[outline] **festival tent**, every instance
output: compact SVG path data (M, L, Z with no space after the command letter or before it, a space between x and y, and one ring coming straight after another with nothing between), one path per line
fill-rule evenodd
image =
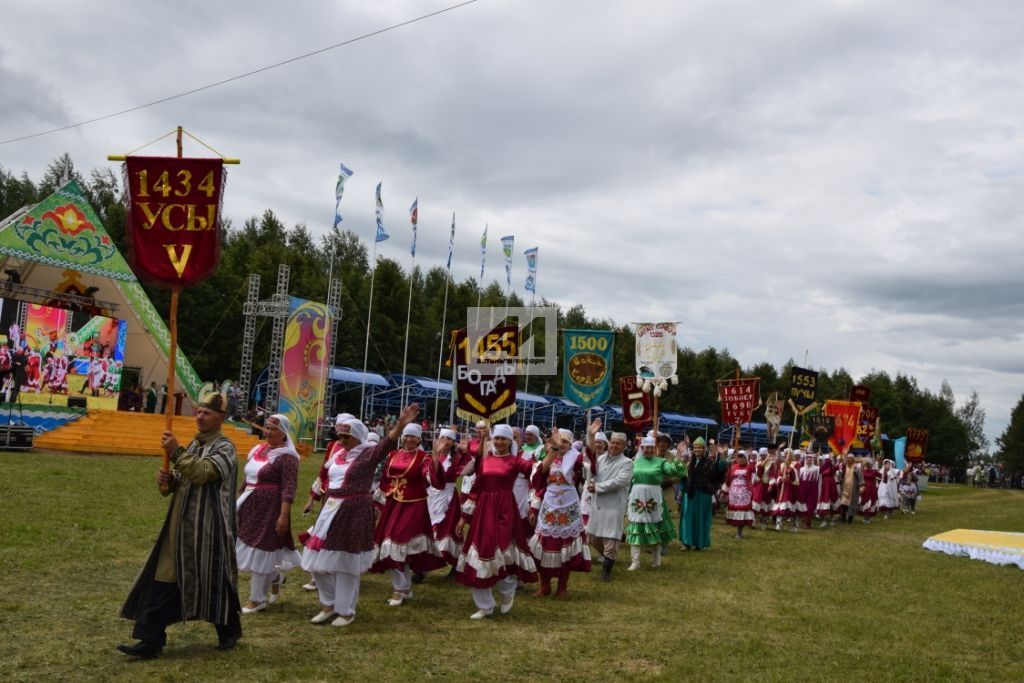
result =
M751 423L740 424L739 440L741 445L752 445L758 447L772 445L768 437L768 428L766 423ZM735 427L734 425L723 425L718 434L719 441L725 443L732 443ZM782 440L788 440L788 435L795 430L791 426L781 424L777 439Z
M43 303L58 308L85 308L97 311L101 315L127 321L127 331L123 366L139 368L140 385L146 386L153 380L159 385L166 383L170 337L168 329L76 182L71 180L37 204L22 209L0 223L0 269L9 275L7 283L0 283L0 294L4 299ZM183 391L194 403L201 384L200 379L180 348L175 359L178 384L169 393Z

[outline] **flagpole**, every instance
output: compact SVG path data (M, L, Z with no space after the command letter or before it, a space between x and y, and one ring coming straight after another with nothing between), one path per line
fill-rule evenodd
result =
M324 416L324 403L327 398L326 396L322 396L318 406L316 428L313 447L316 451L321 432L321 422ZM328 277L328 305L330 301L331 284L333 276L333 263L335 256L336 241L332 229L331 237L332 239L332 247L329 266ZM326 391L326 374L330 371L333 358L327 358L325 363L322 364L320 380L321 391ZM329 331L335 329L333 322L330 318L337 315L337 311L332 312L328 306L328 313L330 324L325 328ZM329 342L326 349L330 349Z
M533 316L534 312L536 283L534 281L534 290L531 297L530 312L530 316L531 332L532 330ZM530 375L530 365L528 362L526 366L525 383L523 392L528 394ZM524 421L523 426L525 426L525 410L523 417Z
M366 334L364 348L364 357L363 372L361 380L360 419L364 419L366 376L368 365L368 353L370 334L370 327L372 312L372 308L374 289L375 272L377 263L377 242L375 238L373 250L371 276L371 283L368 306Z
M401 400L400 405L405 406L406 387L407 383L406 378L407 358L411 316L411 303L414 285L415 269L415 252L416 226L418 218L418 213L412 213L413 235L413 243L411 253L409 281L409 289L403 358L402 373L402 385L400 391ZM414 203L414 212L418 212L418 199Z
M434 417L432 425L436 433L437 426L440 390L440 383L442 368L443 353L446 337L445 332L447 307L450 278L450 272L446 271L445 282L445 289L439 347L435 393L435 400ZM453 376L452 389L452 395L454 399L455 387Z

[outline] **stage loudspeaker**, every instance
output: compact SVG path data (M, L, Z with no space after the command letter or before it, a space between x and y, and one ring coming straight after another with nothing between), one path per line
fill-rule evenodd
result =
M84 396L68 396L67 401L67 407L83 408L83 409L87 408L87 398Z
M34 430L30 427L23 425L6 425L0 427L0 449L9 450L28 450L33 448Z

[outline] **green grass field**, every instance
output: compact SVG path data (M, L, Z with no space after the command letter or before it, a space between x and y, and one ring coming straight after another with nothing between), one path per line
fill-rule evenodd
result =
M626 573L621 561L611 584L600 583L598 573L574 575L567 600L539 599L520 593L511 614L477 622L467 619L474 609L468 590L436 573L415 589L416 598L398 609L385 606L391 583L382 575L365 575L357 621L345 630L307 623L317 609L315 595L301 590L306 574L293 570L279 603L263 613L243 616L244 638L233 652L215 653L213 627L201 622L172 626L163 658L136 662L113 650L116 643L130 641L130 624L117 613L157 534L167 507L152 483L157 459L36 453L0 453L0 676L5 680L355 680L523 680L556 681L666 680L859 681L882 680L1024 680L1024 572L927 551L920 546L928 536L955 528L1024 531L1024 493L1017 491L977 490L952 485L927 491L917 516L797 534L755 530L741 542L716 518L711 551L683 554L675 543L662 568ZM302 487L312 479L317 464L308 459L302 466ZM292 524L297 532L312 522L298 513ZM244 602L249 580L243 575L239 583Z

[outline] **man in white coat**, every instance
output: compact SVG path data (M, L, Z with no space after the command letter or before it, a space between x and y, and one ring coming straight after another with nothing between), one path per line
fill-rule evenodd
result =
M607 453L597 456L597 475L591 478L587 486L587 494L590 498L590 515L586 530L593 545L603 556L602 581L610 581L622 534L633 468L633 462L623 454L628 440L624 433L612 432ZM592 428L588 433L587 447L592 451L598 431Z

